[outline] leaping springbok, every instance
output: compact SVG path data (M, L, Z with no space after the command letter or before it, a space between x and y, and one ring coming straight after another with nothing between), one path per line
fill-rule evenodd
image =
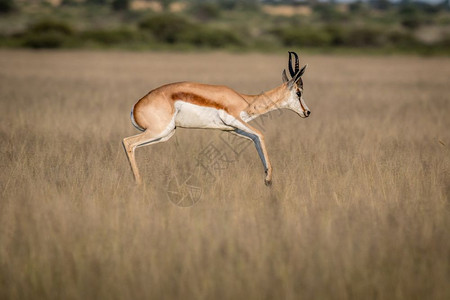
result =
M231 132L253 141L263 165L265 173L265 184L270 186L272 179L272 169L266 148L263 134L247 123L249 121L261 115L277 109L285 108L296 112L300 117L305 118L309 116L310 112L302 96L303 92L303 82L301 78L305 71L307 64L300 70L298 55L294 52L289 52L289 71L292 79L287 78L286 69L282 73L283 84L261 95L247 95L239 93L225 86L210 85L188 82L183 82L168 84L152 90L135 104L131 111L131 123L143 133L132 136L123 139L123 144L136 181L139 185L142 182L136 162L135 155L135 148L168 141L175 132L176 127L218 129ZM296 57L293 67L292 56Z

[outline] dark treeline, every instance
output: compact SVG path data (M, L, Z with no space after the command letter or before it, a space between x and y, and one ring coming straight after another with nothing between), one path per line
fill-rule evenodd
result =
M369 48L378 49L448 53L450 48L450 35L446 29L450 24L449 0L433 5L422 2L402 1L395 4L385 0L359 1L348 3L309 1L208 0L176 1L172 0L140 1L141 6L136 6L136 1L124 0L63 0L59 2L35 1L31 3L26 1L0 0L0 11L2 15L0 23L0 46L7 47L51 48L101 48L110 47L134 49L166 49L225 48L259 50L274 50L286 47L307 47L325 49Z

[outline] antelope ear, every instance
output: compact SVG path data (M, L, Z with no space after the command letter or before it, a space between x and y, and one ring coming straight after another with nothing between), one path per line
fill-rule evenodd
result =
M294 83L297 83L301 78L301 77L304 73L308 65L306 65L298 72L297 72L295 76L289 81L288 85L291 90L294 85Z
M283 83L289 82L288 81L288 79L285 68L282 73L282 77Z
M305 72L308 66L308 64L306 64L300 71L299 77L301 77Z
M306 64L296 75L293 79L294 79L294 82L298 82L303 74L304 74L308 65Z

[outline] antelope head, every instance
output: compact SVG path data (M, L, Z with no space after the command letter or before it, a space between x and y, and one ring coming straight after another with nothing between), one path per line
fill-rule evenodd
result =
M291 78L289 79L286 72L286 69L283 70L282 77L284 83L288 92L288 97L286 102L285 107L297 113L300 117L304 118L308 117L311 113L305 102L303 98L303 84L302 77L308 65L303 66L300 70L299 65L299 60L298 55L294 52L289 52L289 60L288 67ZM292 57L294 57L295 61L292 61Z

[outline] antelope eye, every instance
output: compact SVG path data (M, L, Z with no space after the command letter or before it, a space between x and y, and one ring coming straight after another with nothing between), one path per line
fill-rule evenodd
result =
M298 90L296 93L298 97L301 97L301 92Z

